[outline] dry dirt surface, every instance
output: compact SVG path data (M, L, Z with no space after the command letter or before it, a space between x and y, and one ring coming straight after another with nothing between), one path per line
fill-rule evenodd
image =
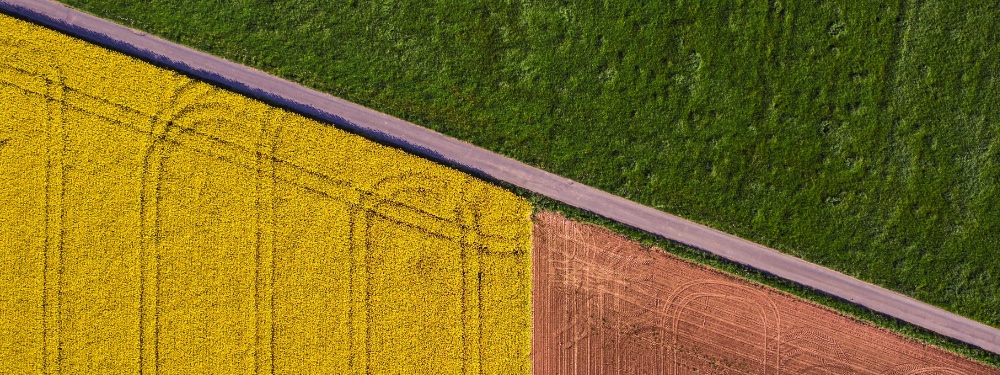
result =
M536 215L534 231L533 273L534 329L532 354L534 374L900 374L1000 374L995 369L841 315L829 309L772 289L681 259L655 248L650 249L596 226L574 222L554 213L543 212Z

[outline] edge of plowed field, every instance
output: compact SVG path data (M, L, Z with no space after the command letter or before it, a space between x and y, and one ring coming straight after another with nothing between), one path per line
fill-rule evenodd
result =
M593 213L621 223L716 255L723 258L823 292L951 338L1000 355L1000 330L883 288L749 241L637 203L541 170L408 122L259 71L119 25L48 0L0 0L0 11L191 76L245 95L330 123L378 142L404 150L487 179L509 184Z
M929 373L1000 374L1000 369L922 342L776 288L670 253L668 249L644 244L601 225L573 220L556 211L540 210L534 214L533 251L533 367L536 374L565 373L641 373L718 372L726 368L742 373L922 374Z

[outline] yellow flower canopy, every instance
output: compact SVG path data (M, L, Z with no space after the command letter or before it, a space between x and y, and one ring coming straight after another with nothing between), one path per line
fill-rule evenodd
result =
M531 325L530 203L514 194L460 172L350 133L21 20L0 16L0 172L0 367L14 373L324 373L522 373L529 374Z

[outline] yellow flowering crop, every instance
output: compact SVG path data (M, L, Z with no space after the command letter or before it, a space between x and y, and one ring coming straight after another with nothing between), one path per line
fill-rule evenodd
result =
M0 15L0 367L4 373L211 373L360 374L367 373L488 374L530 373L530 205L515 195L461 173L323 124L20 20Z

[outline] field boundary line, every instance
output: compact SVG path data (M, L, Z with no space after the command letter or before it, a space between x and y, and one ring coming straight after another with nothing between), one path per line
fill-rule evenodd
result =
M88 14L49 0L0 0L0 11L102 46L310 117L334 124L343 129L383 144L388 145L490 180L504 182L670 240L703 250L729 260L823 292L951 338L1000 355L1000 329L958 315L903 295L749 241L553 174L405 121L233 62L228 61Z

